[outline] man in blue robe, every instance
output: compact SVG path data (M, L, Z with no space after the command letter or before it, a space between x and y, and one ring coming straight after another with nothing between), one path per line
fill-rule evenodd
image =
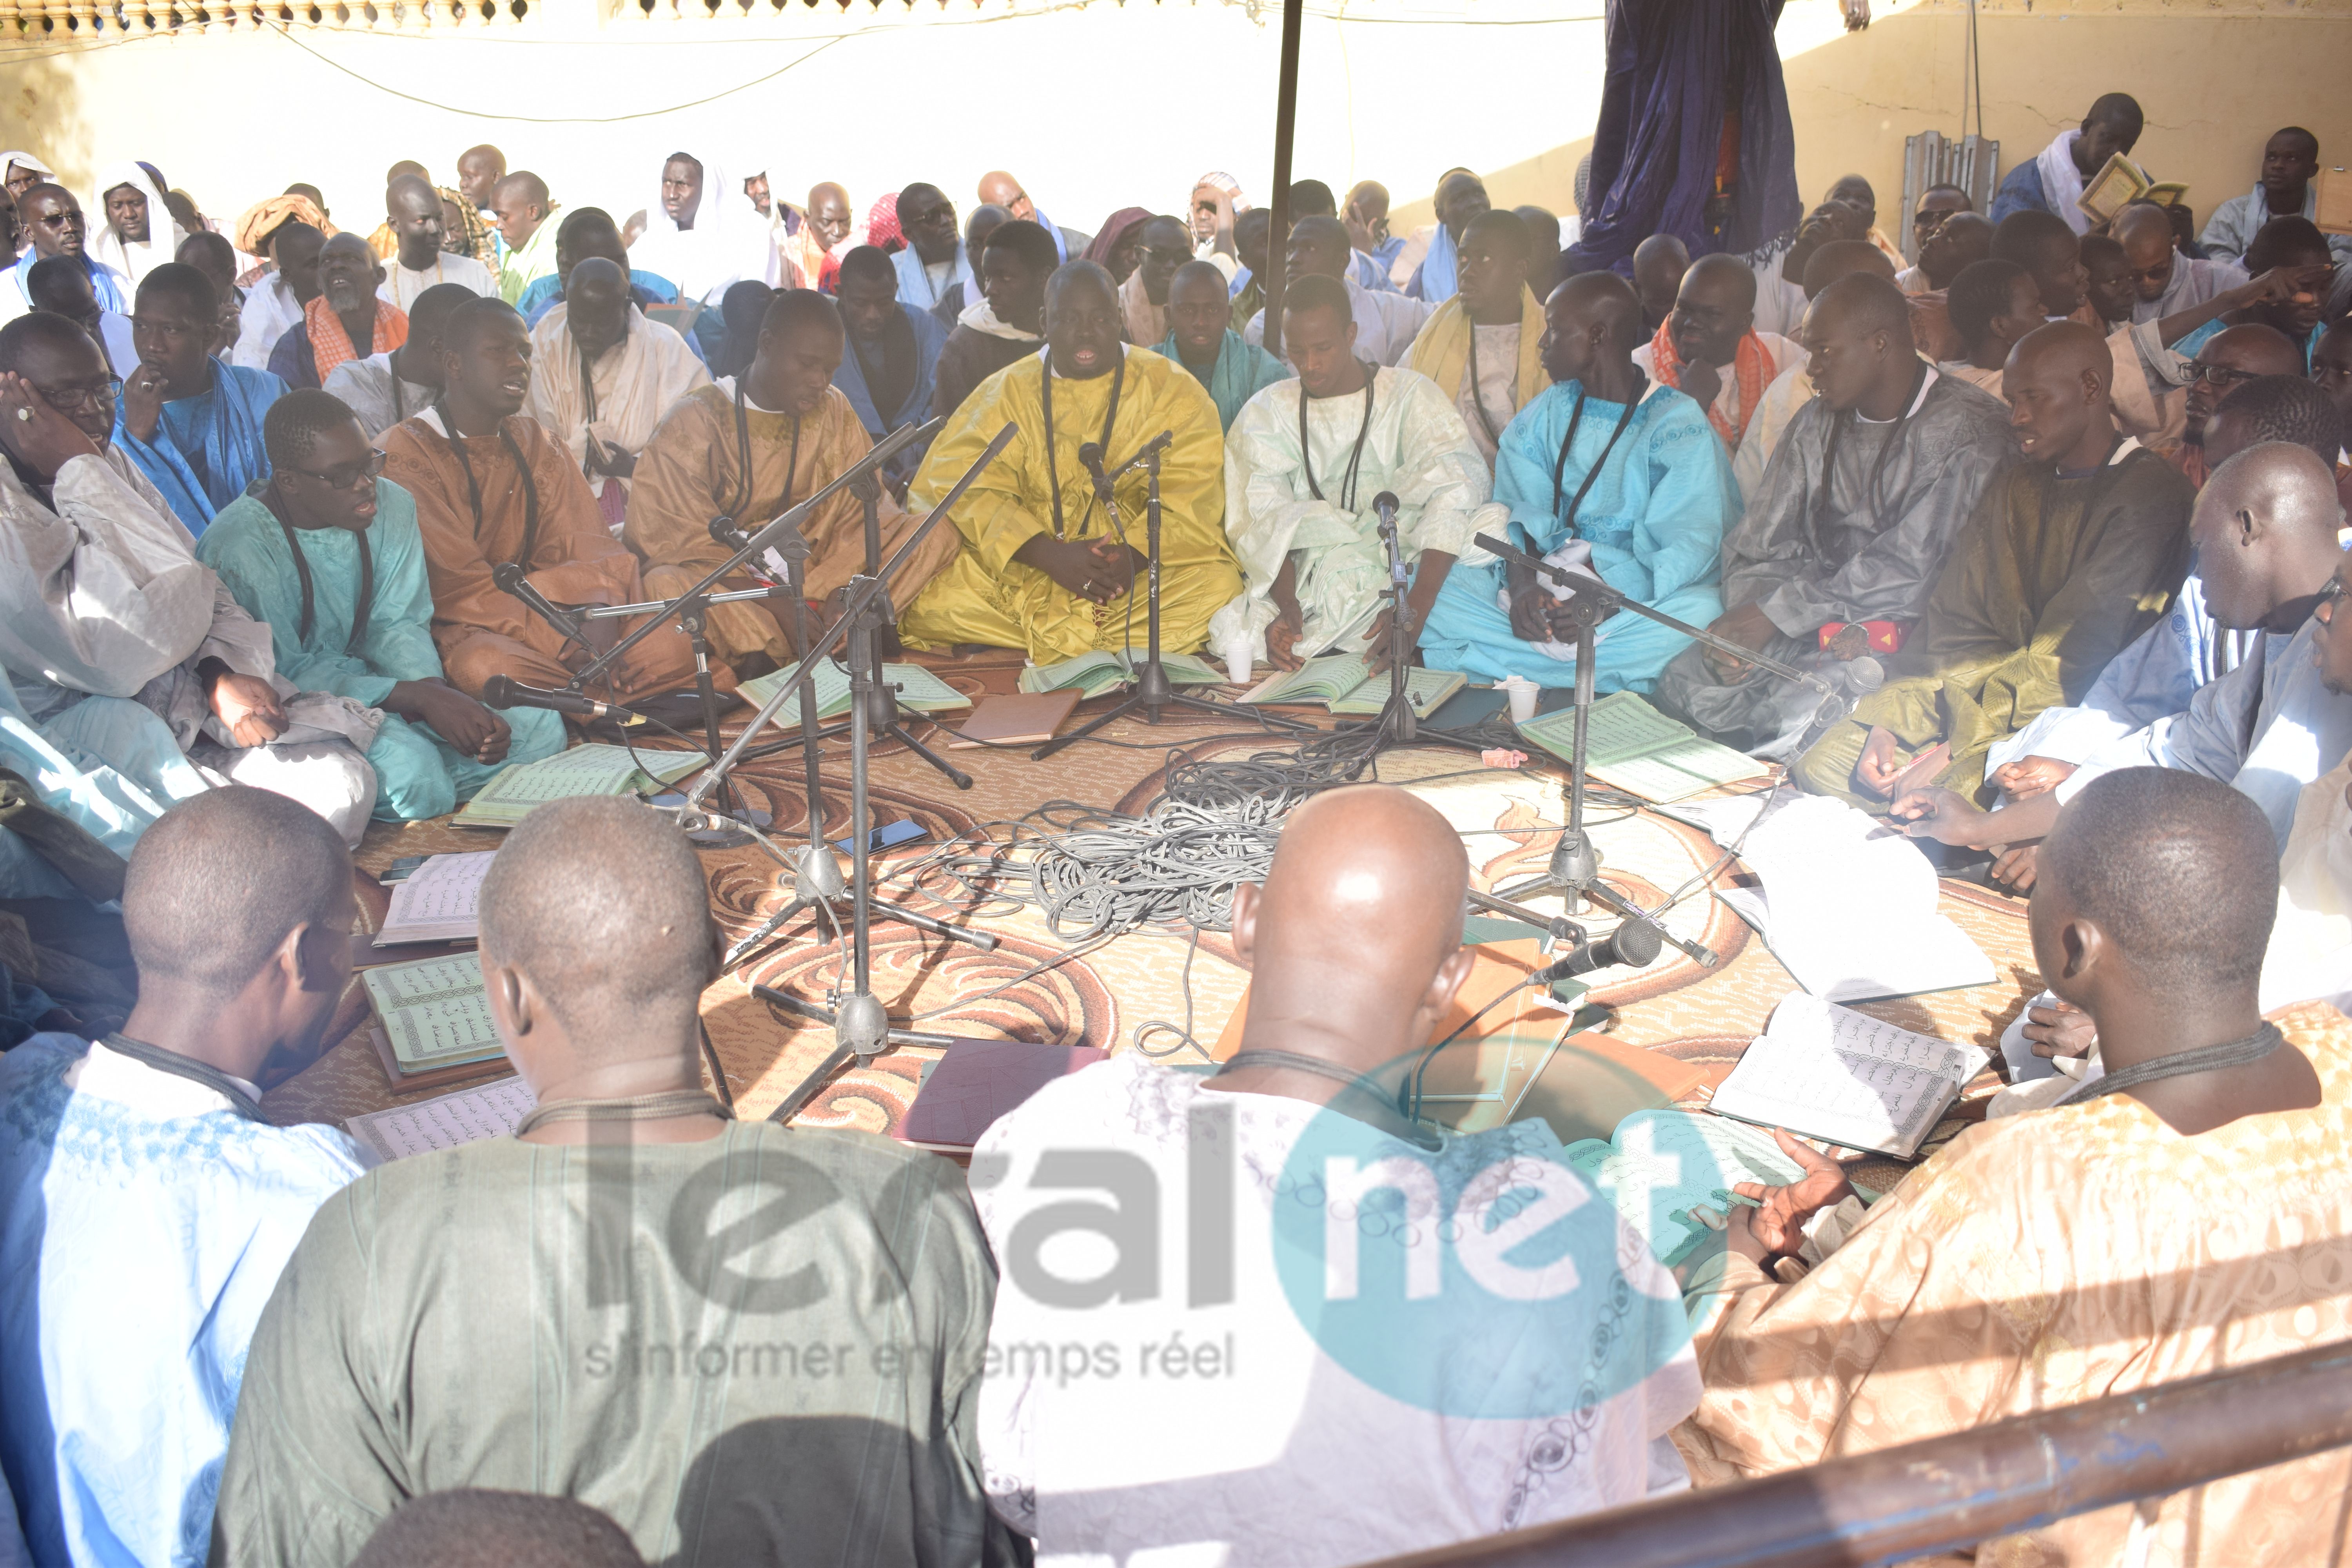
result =
M1228 432L1244 405L1259 390L1292 377L1293 372L1263 346L1248 342L1230 327L1227 287L1222 272L1210 262L1196 259L1179 267L1171 280L1168 307L1171 331L1156 347L1161 355L1182 365L1204 386L1216 405L1222 427Z
M349 858L328 824L293 801L257 789L210 791L175 807L149 830L131 857L121 903L140 994L121 1029L93 1044L67 1034L36 1034L0 1059L0 1278L10 1281L0 1323L0 1454L36 1563L200 1563L203 1559L252 1332L285 1265L320 1205L362 1170L346 1134L324 1125L272 1126L258 1108L261 1092L314 1060L349 977L355 905Z
M565 732L560 714L524 707L496 713L446 682L431 635L432 604L414 498L387 478L351 410L330 394L313 389L289 394L264 420L274 473L221 511L196 550L247 613L271 629L279 672L304 689L342 695L386 714L366 755L378 778L377 821L415 821L443 816L476 794L505 766L540 760L564 749Z
M1685 394L1645 380L1630 358L1644 339L1640 302L1631 286L1610 272L1581 275L1557 288L1547 303L1542 354L1553 385L1518 412L1503 432L1496 465L1495 499L1510 509L1513 541L1534 554L1595 574L1614 589L1687 623L1705 625L1720 614L1719 554L1725 527L1738 515L1738 500L1727 459L1701 407ZM1438 596L1420 639L1426 665L1496 680L1513 675L1549 687L1575 684L1574 639L1558 594L1522 567L1458 564ZM1688 638L1622 609L1597 628L1596 689L1647 691Z
M898 299L898 278L888 258L877 247L861 245L842 257L838 274L837 299L845 328L845 352L831 384L845 395L871 438L877 442L906 424L923 422L930 416L937 363L950 331L933 313L908 306ZM900 450L884 471L902 489L919 467L929 443L921 441Z
M288 390L283 380L268 372L227 364L207 352L219 310L211 283L194 267L170 262L152 270L139 287L133 326L142 363L125 382L113 438L163 495L190 533L200 536L217 512L268 471L261 425L268 407Z

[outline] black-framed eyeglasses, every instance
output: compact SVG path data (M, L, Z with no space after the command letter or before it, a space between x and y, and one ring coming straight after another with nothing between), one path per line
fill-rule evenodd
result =
M384 470L388 458L383 450L372 450L367 458L357 464L341 465L323 471L312 470L297 467L289 471L320 482L331 489L347 491L356 489L378 478Z
M120 395L123 383L121 378L110 375L100 383L38 388L43 397L58 411L68 414L87 411L110 413Z
M2345 596L2347 590L2341 576L2331 576L2328 582L2316 595L2314 605L2315 613L2322 609L2329 609L2329 617L2333 615L2332 605Z
M2258 373L2193 360L2189 364L2191 383L2200 380L2218 388L2227 389L2244 382L2260 378Z

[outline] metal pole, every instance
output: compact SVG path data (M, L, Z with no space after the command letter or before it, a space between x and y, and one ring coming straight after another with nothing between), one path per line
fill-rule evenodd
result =
M1895 1562L2021 1531L2142 1498L2158 1497L2352 1444L2352 1345L2340 1343L1756 1479L1385 1560L1381 1568L1818 1568Z
M1277 102L1274 169L1265 292L1264 347L1279 359L1281 353L1281 307L1286 272L1289 221L1288 192L1292 180L1292 160L1304 0L1285 0Z

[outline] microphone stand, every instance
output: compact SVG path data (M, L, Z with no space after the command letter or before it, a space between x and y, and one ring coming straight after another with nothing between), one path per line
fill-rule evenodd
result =
M1411 575L1405 562L1396 521L1397 502L1392 493L1384 491L1375 498L1376 531L1382 542L1390 576L1388 644L1390 695L1376 720L1344 723L1337 727L1341 733L1370 736L1370 744L1355 762L1348 775L1355 778L1383 751L1417 745L1446 745L1483 753L1489 744L1471 735L1436 728L1423 729L1410 698L1409 669L1414 638L1407 624L1407 602Z
M1179 705L1211 714L1253 719L1262 726L1304 731L1312 726L1287 717L1265 713L1255 707L1176 691L1166 672L1161 658L1161 454L1172 439L1172 430L1163 431L1116 468L1104 472L1097 460L1092 464L1095 492L1105 507L1116 536L1125 544L1126 537L1113 492L1114 480L1140 465L1147 472L1147 659L1133 670L1132 692L1112 709L1068 734L1055 738L1030 752L1033 760L1043 760L1140 708L1148 723L1157 726L1166 707ZM1131 646L1122 653L1131 663Z
M1769 672L1836 696L1836 689L1828 681L1634 601L1594 574L1555 565L1496 537L1481 533L1475 542L1498 558L1575 591L1564 608L1574 627L1576 657L1572 756L1568 773L1566 823L1542 875L1498 890L1491 899L1502 904L1549 894L1561 894L1568 915L1578 914L1587 900L1623 918L1658 925L1650 914L1607 888L1600 879L1601 854L1583 825L1590 714L1594 700L1596 634L1599 625L1620 609L1628 610ZM1665 940L1709 968L1721 960L1704 945L1668 935ZM1539 926L1549 923L1529 910L1507 910Z
M870 922L874 897L866 868L870 840L868 704L875 683L872 618L889 582L978 477L1018 433L1009 422L877 573L856 575L847 586L844 613L801 658L798 673L770 697L716 764L697 780L679 806L680 826L689 829L718 815L705 804L745 754L751 741L792 697L811 691L816 665L846 638L850 644L854 694L863 682L866 699L852 701L852 874L845 888L838 863L822 836L821 809L811 794L811 841L795 860L794 900L751 935L730 949L724 963L731 970L793 917L821 903L829 909L845 893L853 899L851 987L831 1008L772 992L764 999L835 1028L835 1047L782 1100L770 1119L787 1122L824 1084L854 1058L863 1064L897 1044L935 1045L942 1037L893 1027L883 1004L870 991ZM966 931L894 905L891 917L934 934L993 951L999 939L987 933ZM895 448L887 439L876 452Z
M878 679L882 644L895 635L895 615L886 592L868 601L865 626L852 628L849 642L853 707L863 703L868 728L896 741L946 778L960 792L971 789L973 779L919 742L902 721L902 713L919 718L927 717L901 708L896 698L899 689ZM878 510L882 484L877 471L868 470L850 486L864 509L865 578L876 578L881 567L881 540ZM866 637L865 656L872 666L862 683L859 676L860 637Z

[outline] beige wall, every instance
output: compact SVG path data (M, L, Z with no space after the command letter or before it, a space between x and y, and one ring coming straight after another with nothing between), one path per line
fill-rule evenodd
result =
M290 34L236 30L0 51L0 146L32 147L84 191L96 165L124 156L154 163L219 217L300 178L323 186L339 223L365 229L380 219L382 170L396 158L418 157L446 183L457 151L486 139L547 178L561 200L627 213L645 205L662 155L680 148L776 174L788 192L839 178L860 205L918 177L941 184L963 205L986 168L1010 166L1058 222L1089 230L1118 205L1176 209L1202 169L1228 169L1261 201L1268 189L1278 10L1265 4L1073 4L1064 0L802 7L779 21L606 22L594 0L546 0L526 24L417 36L315 27ZM1335 185L1378 177L1399 196L1399 222L1426 221L1425 191L1449 164L1481 169L1499 203L1536 202L1565 212L1598 106L1601 0L1351 0L1352 16L1310 16L1305 29L1297 172ZM2150 110L2139 156L2161 176L2188 180L2199 213L2250 187L2262 140L2279 124L2303 122L2340 162L2352 142L2342 70L2352 58L2352 0L1980 0L1986 129L2002 141L2003 169L2032 154L2103 89L2132 90ZM1780 27L1807 199L1850 170L1870 176L1895 226L1904 135L1924 128L1959 132L1966 0L1879 0L1871 29L1844 34L1835 0L1790 0Z

